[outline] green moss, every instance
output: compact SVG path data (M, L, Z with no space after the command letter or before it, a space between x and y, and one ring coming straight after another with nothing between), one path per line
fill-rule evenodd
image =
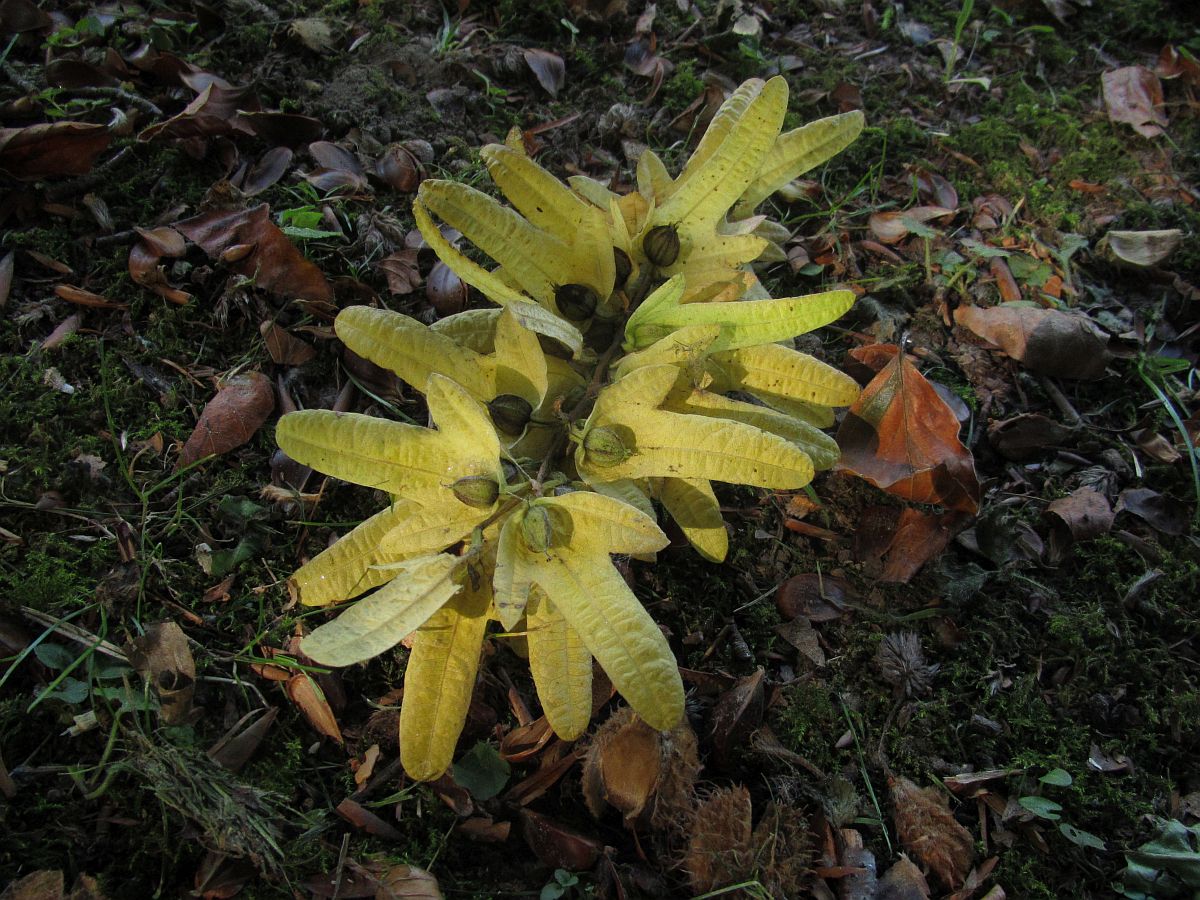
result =
M663 108L675 113L680 112L701 95L705 87L704 82L697 72L697 64L693 59L687 59L677 65L673 73L663 86L661 99Z

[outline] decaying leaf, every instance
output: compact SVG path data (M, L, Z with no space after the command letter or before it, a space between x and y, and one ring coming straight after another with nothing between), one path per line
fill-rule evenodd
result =
M253 280L256 285L274 293L287 297L329 302L333 299L332 288L321 271L271 222L269 208L264 204L243 211L214 210L174 224L176 229L203 249L211 258L221 259L235 272ZM251 248L245 255L233 254L236 258L229 258L225 251L244 247Z
M953 890L962 885L970 869L974 856L974 841L970 833L958 823L948 809L945 796L935 788L919 788L904 776L893 776L887 779L891 793L897 833L901 844L911 853L947 887Z
M317 732L331 738L339 744L344 742L337 720L324 694L314 679L305 673L299 673L288 678L285 687L289 699L294 703Z
M1153 138L1163 134L1167 121L1163 108L1164 101L1161 84L1154 73L1142 66L1129 66L1103 73L1102 77L1103 95L1109 118L1113 121L1128 124L1144 137Z
M540 860L549 866L570 871L582 871L592 868L604 850L604 843L554 820L550 817L528 809L522 809L520 814L523 834L526 842Z
M996 346L1034 372L1057 377L1093 380L1103 377L1107 365L1113 358L1107 347L1107 338L1087 317L1062 311L1015 303L989 307L960 306L955 312L955 321Z
M214 398L207 403L194 430L181 450L177 468L184 468L208 456L224 454L245 444L250 440L274 410L275 404L274 388L267 377L257 372L246 372L234 376L223 383Z
M1065 552L1072 544L1097 538L1107 533L1112 527L1114 514L1106 497L1093 489L1084 487L1063 498L1052 501L1045 509L1043 516L1050 525L1050 553L1054 561L1061 559Z
M380 878L374 896L375 900L443 900L444 896L437 880L430 872L415 866L401 864L389 868Z
M1108 232L1101 243L1120 261L1139 267L1150 267L1166 260L1179 245L1183 238L1183 232L1178 229L1130 231L1113 230Z
M30 125L22 128L0 128L0 169L13 177L24 180L35 180L53 177L84 175L91 171L96 159L108 146L113 136L106 126L69 121Z
M845 469L898 496L918 502L938 504L973 515L978 510L980 491L971 455L958 439L959 423L955 415L905 355L899 354L873 379L847 413L837 435L843 453L838 468Z
M718 759L723 764L730 763L735 750L745 746L751 733L761 724L765 709L765 671L760 667L752 674L738 679L733 688L723 693L712 712L711 735Z
M160 714L165 724L180 724L186 721L191 713L196 674L195 663L185 634L178 624L170 621L150 626L143 635L135 639L129 654L131 663L152 686L160 701Z
M532 48L523 50L524 59L542 87L552 97L556 98L564 83L566 71L562 57L555 53L540 49Z

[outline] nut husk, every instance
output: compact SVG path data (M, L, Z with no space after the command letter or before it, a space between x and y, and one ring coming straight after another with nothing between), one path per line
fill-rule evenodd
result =
M555 294L555 301L561 313L572 321L584 321L592 316L598 303L598 296L592 288L582 284L571 283L562 285L557 288Z
M675 264L680 252L680 242L677 229L672 225L662 225L650 229L643 238L643 251L650 262L661 269Z
M521 534L525 543L530 550L540 553L547 551L551 545L553 537L553 529L548 511L544 507L538 506L530 506L521 521Z
M617 465L627 460L631 453L614 430L604 426L597 426L588 430L583 441L586 462L599 467L609 467Z
M499 495L499 484L495 479L485 475L467 476L457 479L451 486L452 491L460 501L474 508L487 509L494 505Z
M508 394L503 394L498 396L486 405L494 423L501 431L513 435L518 435L523 432L532 415L532 405L525 399L516 395Z
M633 267L632 262L628 254L620 248L614 247L613 250L616 278L615 276L615 286L618 290L622 289L630 276L631 276Z

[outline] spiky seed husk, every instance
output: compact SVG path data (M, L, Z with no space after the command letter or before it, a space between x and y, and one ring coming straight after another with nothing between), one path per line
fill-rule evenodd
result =
M555 290L555 301L561 313L572 321L584 321L592 316L598 303L598 296L592 288L582 284L564 284Z
M499 495L499 484L495 479L487 476L468 476L457 479L451 486L452 491L458 500L474 508L487 509L494 505Z
M885 636L877 651L877 662L884 677L892 686L897 696L914 697L926 694L932 689L932 680L939 668L937 664L931 665L926 663L917 633L906 631Z
M583 444L587 463L603 468L618 465L628 459L631 453L614 430L605 426L599 426L589 429L584 438Z
M553 539L553 528L549 514L546 509L540 506L531 506L526 512L521 522L521 535L527 547L531 550L538 553L546 552L551 546Z
M632 262L628 254L620 248L614 247L613 249L615 270L615 286L618 290L623 288L628 279L632 273Z
M650 262L660 268L665 268L674 264L678 258L680 251L680 241L677 229L672 225L662 225L650 229L643 238L643 251Z
M533 409L529 401L516 395L508 394L501 394L488 403L487 407L494 423L502 431L508 434L518 435L523 432L532 415Z

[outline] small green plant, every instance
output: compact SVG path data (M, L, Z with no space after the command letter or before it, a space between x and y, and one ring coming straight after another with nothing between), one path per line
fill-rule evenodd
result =
M1039 794L1032 794L1019 797L1018 802L1021 807L1039 818L1056 823L1061 834L1070 841L1078 846L1103 851L1107 849L1104 841L1095 835L1074 826L1062 819L1063 806ZM1055 768L1038 778L1039 784L1055 787L1070 787L1073 783L1072 775L1060 768Z
M544 713L559 737L576 739L590 723L593 657L636 712L654 728L670 730L683 718L683 685L667 639L612 563L614 553L648 559L669 543L656 521L656 500L705 559L724 560L729 540L711 480L777 489L799 489L838 458L837 444L820 429L833 423L832 406L849 405L858 395L857 383L837 370L779 343L840 317L854 301L850 290L772 300L748 267L769 245L755 233L754 209L776 189L843 149L863 128L859 112L832 117L780 134L788 100L785 80L747 81L725 102L678 179L651 150L638 163L638 190L622 197L586 177L564 185L527 157L519 136L484 149L481 156L512 209L463 183L424 181L413 209L421 235L447 266L501 309L465 311L428 326L402 314L360 306L343 310L334 326L345 345L424 392L434 429L358 415L313 410L286 415L276 437L287 454L322 471L390 494L391 504L294 573L291 593L306 605L325 606L378 589L303 640L303 652L322 665L343 666L370 659L412 636L400 721L401 762L416 780L438 778L449 764L466 715L489 622L499 621L505 638L522 638ZM433 216L459 231L500 266L489 271L447 240Z

